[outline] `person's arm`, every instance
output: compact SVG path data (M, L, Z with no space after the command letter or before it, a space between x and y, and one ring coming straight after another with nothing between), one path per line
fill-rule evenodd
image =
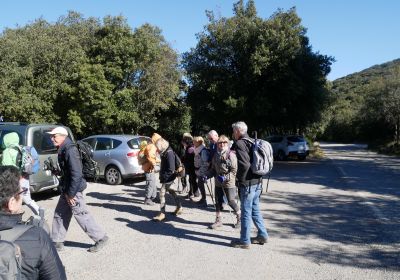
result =
M82 181L83 174L82 173L82 163L80 157L79 151L75 145L72 145L66 149L65 156L66 164L70 171L70 185L68 189L67 190L67 196L68 194L67 201L69 198L69 200L73 199L78 191L80 190Z
M237 159L237 166L238 164L236 177L239 184L244 183L246 180L246 176L249 170L251 165L250 162L250 158L249 151L245 143L245 140L239 141L241 140L237 141L235 146Z
M39 272L39 280L62 280L67 279L65 269L54 245L48 234L41 228L38 228L41 230L40 234L41 250Z

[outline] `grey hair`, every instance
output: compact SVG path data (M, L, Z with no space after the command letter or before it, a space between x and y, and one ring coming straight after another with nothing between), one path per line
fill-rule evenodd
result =
M239 131L241 135L243 135L247 133L248 128L245 122L241 121L234 123L232 125L233 130L235 130Z
M161 138L157 140L155 144L156 147L160 153L164 152L169 146L169 142L163 138Z
M218 133L214 130L210 130L208 133L209 136L213 136L218 137Z

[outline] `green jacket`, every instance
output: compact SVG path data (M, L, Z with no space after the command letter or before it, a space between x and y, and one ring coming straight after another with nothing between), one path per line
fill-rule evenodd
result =
M3 152L2 155L1 164L2 166L11 165L16 166L18 151L15 147L19 145L19 137L17 133L16 132L12 132L7 134L6 134L3 139L3 143L6 148Z

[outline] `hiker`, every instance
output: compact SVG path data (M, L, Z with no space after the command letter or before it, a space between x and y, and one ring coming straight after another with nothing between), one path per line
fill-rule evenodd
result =
M11 230L11 234L15 235L21 234L13 242L20 248L22 257L22 265L21 269L22 279L37 279L50 280L67 279L64 267L54 246L48 234L41 227L24 225L22 218L23 214L22 205L22 194L28 190L20 187L20 171L14 166L1 166L0 169L0 237L5 237L7 231Z
M155 167L158 161L157 154L157 149L155 145L156 141L162 137L158 134L154 133L151 138L152 142L147 144L148 142L144 141L142 169L144 170L146 179L146 185L144 205L155 205L155 200L157 196L157 191L155 171ZM141 152L139 152L139 156L142 156ZM142 147L142 142L141 145Z
M183 164L184 162L185 171L189 178L189 191L187 197L187 198L191 199L200 195L198 189L195 171L194 162L194 151L193 138L191 134L189 133L184 133L181 143L183 145L184 149Z
M175 165L177 155L176 154L169 145L168 141L162 138L161 138L156 141L155 145L159 153L161 158L161 162L159 176L160 181L161 185L160 194L160 213L152 220L158 221L162 221L166 219L165 213L166 203L165 198L165 194L167 190L174 198L176 204L176 208L173 214L178 215L182 214L183 209L179 198L175 191L170 188L177 176Z
M247 131L247 125L242 121L232 124L234 143L233 148L236 152L238 167L236 177L238 186L241 205L241 222L240 239L231 241L231 247L248 249L250 243L263 245L268 239L268 234L260 211L259 202L260 196L262 189L262 175L253 174L251 170L251 143L242 138L249 138ZM252 220L258 231L257 237L250 238Z
M18 154L22 154L21 153L18 147L20 138L16 132L11 132L4 135L3 141L5 148L2 155L1 165L4 166L10 165L14 166L18 168L17 163ZM29 175L27 174L22 174L21 182L21 186L27 190L22 196L24 204L30 208L35 215L39 215L39 207L37 203L31 198L30 188Z
M206 180L204 179L207 171L209 170L210 163L209 162L209 151L205 146L203 137L199 136L194 137L193 141L195 149L194 163L195 169L195 173L197 177L197 184L201 194L201 199L197 202L199 206L203 207L207 207L206 195L205 188Z
M234 210L236 217L236 222L234 225L235 228L240 228L240 209L235 200L236 196L236 184L237 160L235 152L229 149L229 138L222 134L217 141L218 148L212 159L210 171L207 173L207 177L215 176L216 180L215 179L216 218L215 222L210 226L211 230L223 226L221 213L224 195L226 196L229 206Z
M85 231L85 233L96 243L87 250L90 252L96 252L103 248L108 241L108 237L105 232L95 221L93 217L89 212L83 196L83 191L87 188L87 183L83 176L82 169L82 164L77 146L68 137L68 131L63 127L57 127L48 132L51 136L52 143L58 148L58 163L60 166L62 176L60 181L61 193L54 213L54 217L52 227L52 239L55 243L56 249L60 251L64 249L64 240L73 214L80 227Z

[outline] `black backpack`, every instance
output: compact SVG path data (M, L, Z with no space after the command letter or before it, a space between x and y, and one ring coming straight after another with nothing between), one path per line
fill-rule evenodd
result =
M79 152L82 164L82 172L85 179L97 179L97 163L93 158L93 148L87 143L83 141L79 140L74 144L70 144L76 146Z

